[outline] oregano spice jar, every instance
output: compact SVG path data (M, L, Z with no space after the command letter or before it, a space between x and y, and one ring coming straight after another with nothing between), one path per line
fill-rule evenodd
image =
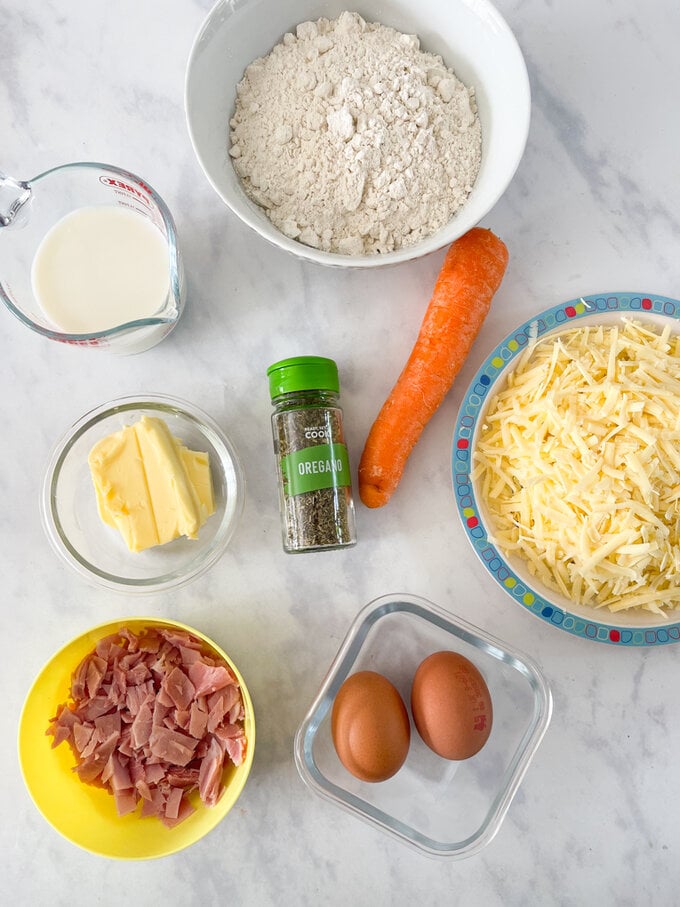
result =
M304 356L281 360L268 368L267 373L273 406L272 427L278 475L283 547L289 553L346 547L356 544L355 522L349 461L344 435L342 411L339 404L339 380L337 366L333 360L321 357Z

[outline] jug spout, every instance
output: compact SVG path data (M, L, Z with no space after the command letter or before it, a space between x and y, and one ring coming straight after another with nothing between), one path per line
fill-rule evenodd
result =
M0 228L9 227L17 222L18 215L31 198L32 190L28 182L16 180L0 172Z

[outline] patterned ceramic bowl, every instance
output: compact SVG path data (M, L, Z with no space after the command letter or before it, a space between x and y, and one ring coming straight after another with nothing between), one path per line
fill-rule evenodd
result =
M622 324L624 318L646 324L658 331L669 325L673 334L680 333L680 302L666 297L642 293L608 293L572 300L544 311L520 326L505 338L488 356L473 379L460 407L455 427L452 460L454 496L466 535L485 569L514 602L549 624L582 638L623 646L652 646L680 641L680 611L669 610L662 614L639 609L613 612L604 607L581 605L543 585L528 570L526 561L518 556L505 556L492 539L492 519L474 470L474 452L487 409L496 392L505 385L508 374L534 339L542 339L574 327Z

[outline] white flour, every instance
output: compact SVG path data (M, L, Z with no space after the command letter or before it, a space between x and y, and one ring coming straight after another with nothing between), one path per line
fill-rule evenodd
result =
M320 249L345 254L384 253L418 242L446 224L469 195L480 167L481 131L473 90L465 87L437 56L420 51L418 37L405 35L376 23L367 24L357 13L343 12L338 19L302 23L265 57L256 60L247 68L238 88L235 114L231 121L231 158L247 194L264 209L274 225L291 238Z

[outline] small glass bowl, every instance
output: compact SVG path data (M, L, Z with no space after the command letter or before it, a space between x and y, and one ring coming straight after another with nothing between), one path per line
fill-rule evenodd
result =
M89 412L76 422L55 446L49 460L41 498L41 514L46 533L55 551L82 576L104 587L127 592L156 592L185 584L207 570L222 554L232 535L244 505L245 479L239 458L232 444L214 421L194 405L173 397L150 395L142 397L125 397L104 404ZM171 433L191 449L208 452L216 510L201 528L197 539L179 538L167 544L136 553L130 551L118 531L104 524L98 513L94 488L87 459L92 446L107 435L135 422L144 415L163 418Z
M431 856L458 859L475 854L493 839L551 719L552 701L550 690L538 667L530 659L464 621L421 598L409 595L386 595L370 603L357 615L316 697L297 732L295 740L295 761L302 779L314 792ZM355 778L341 764L332 741L330 725L333 700L346 677L362 669L383 673L397 688L408 707L412 680L420 661L437 650L456 651L469 659L480 670L489 688L493 707L493 727L488 741L477 755L460 763L443 759L427 748L412 723L411 743L405 764L392 778L380 783L366 783Z

